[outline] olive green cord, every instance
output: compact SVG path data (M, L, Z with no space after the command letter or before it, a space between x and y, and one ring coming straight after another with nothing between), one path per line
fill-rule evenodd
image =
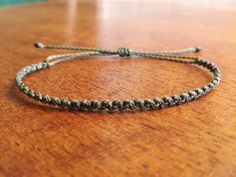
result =
M177 105L194 100L209 92L211 90L220 83L220 71L218 67L213 63L198 57L180 56L177 54L184 53L198 52L202 49L199 47L195 47L187 49L181 50L167 51L161 52L133 51L127 48L119 48L116 50L112 50L99 48L83 47L74 46L54 45L45 45L41 43L35 43L35 47L39 48L52 49L75 50L86 50L87 52L74 53L53 55L49 56L42 62L35 64L29 65L23 68L17 72L16 77L16 84L20 90L24 92L27 96L43 103L63 108L67 108L75 110L84 111L86 110L91 111L97 110L102 111L102 110L113 111L117 110L122 111L129 109L130 110L138 110L159 109L171 106ZM129 99L122 100L116 99L111 101L106 99L101 101L95 100L84 100L80 101L75 99L52 97L33 90L26 86L23 81L23 78L27 75L33 72L50 67L61 62L69 60L76 58L88 57L93 56L109 56L112 55L119 55L120 57L131 58L132 56L143 57L147 57L160 60L164 60L183 63L188 64L195 64L206 68L214 74L214 79L209 83L203 86L187 92L182 93L178 95L166 96L162 98L158 98L136 99L133 100Z

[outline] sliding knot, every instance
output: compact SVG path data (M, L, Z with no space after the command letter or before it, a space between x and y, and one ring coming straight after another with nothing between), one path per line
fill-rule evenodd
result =
M117 54L118 53L120 57L126 57L131 56L131 50L127 48L120 48L117 50Z

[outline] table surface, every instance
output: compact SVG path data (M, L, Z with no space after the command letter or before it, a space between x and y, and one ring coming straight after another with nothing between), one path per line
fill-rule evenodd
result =
M70 1L51 1L5 7L0 7L0 30L1 34L0 43L0 135L0 176L23 176L27 177L38 176L121 177L187 176L196 177L223 177L236 176L236 70L236 1L136 1L80 1L72 0ZM155 111L114 113L93 113L62 110L43 105L29 99L16 88L14 80L15 74L21 67L32 63L36 63L51 54L63 53L68 51L36 49L32 44L35 40L50 44L63 44L110 48L115 49L122 46L128 47L134 50L151 50L156 51L180 49L200 45L205 49L200 53L190 55L206 57L220 67L222 74L222 80L219 86L211 92L198 100L178 106ZM76 59L33 74L27 77L24 81L32 88L47 94L61 97L94 99L139 98L162 96L180 93L205 84L212 79L211 73L198 67L177 63L142 58L120 59L116 57L95 57L84 60Z

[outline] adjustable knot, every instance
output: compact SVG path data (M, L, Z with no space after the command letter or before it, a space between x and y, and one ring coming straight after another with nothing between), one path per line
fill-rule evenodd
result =
M117 53L120 57L126 57L131 56L132 53L130 49L126 48L118 48Z

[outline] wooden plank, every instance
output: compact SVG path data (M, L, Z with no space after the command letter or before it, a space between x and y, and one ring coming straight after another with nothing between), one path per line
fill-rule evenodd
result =
M146 2L140 1L125 2L121 1L51 1L39 3L0 8L0 85L0 176L45 176L118 177L189 176L196 177L201 176L212 177L235 176L236 170L236 81L235 77L236 71L235 51L236 47L236 10L235 1L213 2L209 4L189 2L183 3L168 1L159 2L151 1ZM57 50L42 50L33 48L32 44L36 39L48 44L65 44L108 48L115 49L122 46L128 47L134 50L169 50L180 49L196 45L200 45L205 49L197 55L208 58L219 66L222 72L222 81L217 88L205 96L195 101L179 106L156 111L115 113L81 113L62 110L39 104L27 98L19 92L14 83L15 73L23 66L40 61L48 55L66 52ZM211 74L205 70L194 66L142 58L120 59L116 57L100 57L66 62L46 70L35 73L26 78L25 82L33 88L45 93L62 97L95 99L132 98L140 98L162 96L183 92L202 85L211 80Z

